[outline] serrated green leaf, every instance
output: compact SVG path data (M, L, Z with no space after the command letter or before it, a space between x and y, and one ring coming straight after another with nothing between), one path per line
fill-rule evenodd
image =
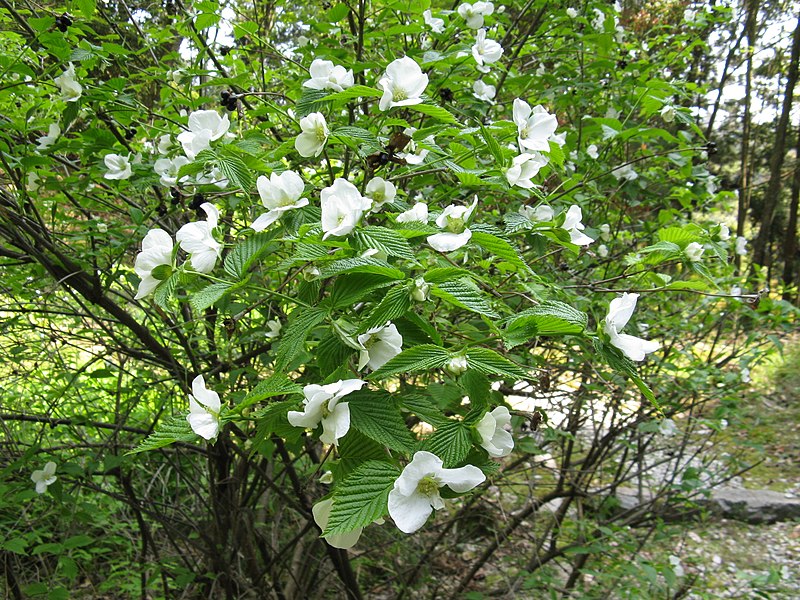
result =
M511 348L524 343L537 336L581 334L589 321L587 315L562 302L554 301L546 301L535 307L521 312L507 321L502 334L506 347Z
M303 394L303 387L297 384L281 373L275 373L266 379L259 382L245 397L236 407L235 410L239 411L255 403L277 396Z
M235 246L227 255L224 262L224 268L225 272L238 279L242 279L254 262L270 249L270 244L275 237L276 231L267 232L257 233L246 238Z
M219 155L216 163L222 174L234 187L239 188L248 194L253 185L253 178L251 173L247 166L242 159L228 151L223 150L223 153Z
M202 311L216 303L219 300L231 289L232 284L227 283L214 283L199 291L194 293L190 296L189 301L193 309L198 312Z
M298 120L313 112L317 112L325 103L329 95L327 90L319 90L308 88L303 88L303 92L300 98L295 105L295 115ZM293 142L290 142L293 146Z
M430 370L444 366L450 358L450 353L443 348L430 344L424 344L407 349L393 358L368 377L375 380L401 373L410 373Z
M486 126L482 125L480 126L481 132L481 136L484 140L490 152L495 160L495 166L500 168L505 166L505 158L502 150L497 140L497 135L490 132Z
M198 437L191 428L185 416L173 416L163 421L156 427L155 431L151 434L134 449L126 454L134 454L164 447L176 442L192 442L198 439Z
M172 298L180 278L180 271L173 273L169 278L161 282L156 289L154 295L154 300L158 306L164 310L168 310L167 302Z
M333 503L324 535L343 533L368 525L385 514L387 510L388 495L400 473L398 469L389 463L378 461L367 461L351 473L336 489L333 496Z
M385 447L366 436L351 428L341 440L337 449L338 460L332 470L336 482L342 481L354 470L367 461L372 460L385 461L389 456Z
M294 358L303 350L305 341L312 329L324 320L327 314L324 309L317 307L298 309L292 314L288 324L282 330L281 340L278 347L276 359L276 370L284 370Z
M295 427L288 422L287 415L288 411L299 407L296 400L287 400L285 401L275 402L271 403L266 407L255 414L257 421L256 433L253 442L253 449L256 449L274 434L287 440L291 441L299 439L304 430L303 428Z
M461 279L465 277L475 277L475 274L468 270L455 267L443 267L441 268L437 268L429 269L423 276L425 280L430 283L439 283Z
M348 126L344 126L333 131L330 135L332 137L344 138L356 141L370 144L376 146L380 146L380 143L376 136L370 131L358 127Z
M404 279L405 275L402 271L390 265L384 261L372 258L357 257L337 260L330 263L321 268L319 278L328 278L336 275L348 273L371 273L393 279Z
M403 408L416 415L422 420L435 427L439 427L449 421L433 399L426 395L421 393L409 393L404 391L400 396L400 401Z
M354 353L354 349L343 342L336 333L332 333L322 338L316 348L315 358L316 358L315 364L319 369L322 376L326 378L340 368L348 364L350 356Z
M431 295L438 297L454 305L486 316L492 318L498 318L499 316L491 307L483 297L478 287L469 279L464 278L456 281L446 281L438 284L431 289Z
M347 395L351 420L351 426L373 440L393 450L408 452L412 450L415 442L391 396L388 392L366 392L362 391Z
M340 92L324 95L324 101L338 101L347 100L364 97L382 97L383 92L377 89L360 85L355 85Z
M366 273L357 273L348 275L341 275L337 277L331 294L331 303L334 308L348 307L361 300L374 291L395 284L395 280L384 277L385 276Z
M488 405L489 399L491 392L491 383L487 377L482 373L471 368L460 377L459 383L467 393L467 395L470 399L470 403L473 409L482 409L482 413Z
M363 333L370 329L381 326L403 315L411 307L411 300L407 286L401 285L389 290L377 306L375 306L365 319L360 324L357 333Z
M415 255L408 242L404 237L397 232L393 230L378 226L370 226L363 229L356 230L352 236L356 246L360 249L375 249L389 256L394 256L409 260L415 260Z
M669 227L661 229L657 233L659 240L666 242L671 242L683 248L691 242L698 242L702 241L703 235L703 230L698 226L692 224L688 224L681 227Z
M423 114L448 124L457 124L458 122L453 114L441 107L429 104L418 104L414 105L408 106L406 108Z
M423 448L441 458L445 468L455 467L462 463L473 447L470 430L462 421L449 420L445 424L438 428L430 438L424 443Z
M505 226L505 234L513 234L525 230L529 230L533 228L533 223L526 217L516 212L509 212L503 215Z
M598 339L594 341L595 350L613 370L632 379L645 398L652 403L656 409L661 410L652 391L646 383L640 377L633 362L621 353L618 349L607 345Z
M491 254L517 267L522 271L530 273L530 269L510 243L497 236L481 231L476 231L474 226L472 230L471 242L477 244Z
M474 347L467 350L466 354L468 367L487 375L497 375L515 380L526 379L531 376L526 370L492 350L485 348Z

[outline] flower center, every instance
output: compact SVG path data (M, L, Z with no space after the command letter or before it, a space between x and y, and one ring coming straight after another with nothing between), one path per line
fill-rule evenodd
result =
M316 136L319 141L320 142L324 142L327 138L327 134L324 127L320 125L316 127Z
M448 217L447 218L447 224L445 228L448 232L455 233L462 233L465 227L465 223L463 218Z
M423 496L430 497L438 493L439 487L439 483L431 476L424 476L419 482L417 486L417 492Z
M408 98L407 91L401 88L395 87L393 90L393 101L397 102L402 101Z

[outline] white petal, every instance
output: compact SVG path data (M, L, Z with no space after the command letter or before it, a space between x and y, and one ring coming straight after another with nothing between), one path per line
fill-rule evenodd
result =
M342 534L336 534L323 537L329 545L337 548L348 549L354 546L357 542L362 532L363 528L356 528L355 530ZM312 514L317 525L323 532L327 525L333 503L333 499L329 498L316 503L312 508Z
M323 432L320 437L320 441L326 444L330 444L337 445L339 440L349 431L350 425L350 417L349 404L345 402L337 404L329 416L322 419Z
M615 298L610 302L608 315L605 320L607 327L612 327L617 331L621 331L626 325L630 319L636 307L639 294L633 293L623 293L621 297Z
M207 440L211 440L217 435L219 428L219 424L218 420L208 413L191 413L187 415L187 420L195 433Z
M477 467L473 465L467 465L462 467L453 469L442 469L438 478L455 492L462 493L470 490L484 482L486 478L484 473Z
M433 511L429 499L419 494L414 493L410 496L406 496L400 493L396 488L389 492L388 501L388 510L391 517L399 529L406 533L413 533L423 526Z
M471 238L472 234L469 229L465 229L462 233L458 234L446 232L432 235L427 237L428 243L436 250L442 252L450 252L462 247L468 243Z
M270 211L262 214L252 223L250 227L257 232L261 232L274 222L278 220L282 212L278 211L274 211Z

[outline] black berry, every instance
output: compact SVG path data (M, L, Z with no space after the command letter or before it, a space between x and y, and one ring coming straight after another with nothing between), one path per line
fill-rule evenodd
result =
M450 88L444 87L439 90L439 94L443 102L449 103L454 101L454 93Z
M55 17L55 23L56 27L62 32L67 32L68 27L72 25L72 21L70 17L66 14Z
M713 155L717 153L718 152L718 148L716 143L712 141L709 141L706 145L706 151L709 155Z
M220 97L223 103L227 102L231 95L230 91L226 90L221 92Z
M133 139L136 135L137 131L135 127L130 127L132 128L127 129L125 133L125 139L129 141Z
M228 46L222 46L220 49L220 53L222 56L226 56L231 52L232 48Z
M205 196L201 193L196 193L193 197L190 207L192 210L199 211L201 206L205 201Z

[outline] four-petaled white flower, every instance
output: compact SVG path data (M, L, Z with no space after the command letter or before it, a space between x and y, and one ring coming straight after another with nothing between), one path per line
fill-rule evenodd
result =
M430 151L426 148L418 144L414 140L410 140L406 147L406 152L397 153L396 156L406 161L407 164L413 165L422 164ZM432 146L435 145L435 141L434 136L428 136L423 141L424 143ZM406 135L412 135L414 130Z
M371 206L371 200L362 196L356 187L345 179L337 178L332 186L324 188L321 192L321 220L324 240L331 236L341 236L349 234L355 227L365 211L369 210Z
M632 164L628 163L612 170L612 175L618 180L623 180L632 181L636 180L639 176L637 172L633 168Z
M134 271L141 279L134 299L138 300L150 294L164 278L163 276L155 277L152 272L158 267L164 265L172 267L173 241L169 234L162 229L156 228L149 230L142 242L142 251L136 256Z
M605 223L599 226L600 238L604 241L609 241L611 237L611 229L609 224Z
M272 319L266 323L269 330L268 332L265 332L265 337L268 339L276 339L280 334L282 327L282 323L277 319Z
M566 9L566 14L571 18L576 18L579 14L577 10L571 7L570 7Z
M499 406L490 412L487 412L477 425L476 429L481 438L480 444L488 453L491 457L504 457L511 453L514 447L514 441L510 432L505 429L510 424L511 416L508 410L505 406Z
M380 177L375 177L369 181L365 189L366 195L365 197L371 200L372 204L371 210L374 212L385 204L393 201L396 196L397 192L396 188L392 182L387 181Z
M595 241L581 231L586 227L582 223L582 209L577 205L571 205L568 210L562 228L569 232L572 243L578 245L589 245Z
M605 331L609 335L611 344L618 348L630 359L636 361L644 360L646 354L654 352L660 348L659 342L645 340L631 335L619 333L629 321L635 309L637 301L639 295L634 293L623 293L621 297L616 298L611 301L608 314L605 319Z
M321 536L330 546L342 549L348 549L353 547L358 541L363 530L362 526L346 533ZM323 533L327 526L334 499L329 498L316 503L312 508L312 513L316 524Z
M207 440L215 439L219 432L221 404L219 396L216 391L207 390L203 375L199 375L192 381L192 392L189 396L190 411L186 419L196 434Z
M354 85L354 75L352 70L347 70L341 65L334 66L334 62L320 59L315 59L310 66L309 71L311 78L303 83L304 87L320 90L328 89L339 92Z
M478 65L491 64L499 60L503 53L503 47L497 42L490 39L486 39L486 30L480 29L476 35L476 41L472 48L472 54Z
M220 139L227 133L230 127L230 123L227 113L221 117L216 110L201 110L192 112L189 116L188 121L189 130L181 133L177 138L189 160L194 160L197 154L206 149L210 148L210 142Z
M402 352L403 339L394 324L388 323L385 325L370 329L366 333L359 335L357 339L361 348L357 370L362 370L366 365L372 370L376 370Z
M468 362L466 356L462 355L451 357L445 366L445 369L450 373L455 376L461 375L468 370Z
M338 440L348 432L350 427L350 410L347 402L340 402L341 398L362 388L366 382L358 379L348 379L325 385L312 384L304 386L304 411L289 411L287 415L288 421L292 426L312 429L322 423L323 432L319 440L326 444L338 445Z
M700 261L705 249L700 243L696 242L692 242L688 244L684 250L684 253L688 260L693 262Z
M586 151L588 156L593 159L597 159L599 156L598 147L594 144L592 144L588 146Z
M422 102L421 96L428 84L428 76L423 73L419 65L409 57L404 57L393 61L387 66L385 76L379 80L378 84L382 87L384 91L379 103L380 110L384 111L397 106L409 106L418 104Z
M721 241L725 241L729 240L731 236L730 233L730 229L725 223L719 223L719 229L718 236Z
M50 461L45 464L44 469L38 470L34 470L31 476L31 480L36 484L35 489L38 494L43 494L47 490L48 486L52 484L57 480L57 476L55 475L56 467L56 463Z
M193 268L200 273L210 273L213 269L217 260L221 255L222 245L213 238L213 231L218 224L219 210L212 203L203 203L200 207L207 215L207 221L191 222L183 225L177 233L176 238L181 248L190 255L190 261Z
M493 85L485 84L481 79L474 81L473 88L473 96L480 100L492 103L496 95L496 87Z
M442 252L449 252L460 248L467 244L472 237L472 233L466 226L477 205L478 199L476 195L473 202L469 207L465 206L448 205L436 219L436 224L441 228L445 229L445 232L432 235L427 237L428 243L436 250Z
M443 32L445 23L443 19L433 17L430 9L423 11L423 16L425 24L429 26L433 32L438 34Z
M49 124L48 130L48 134L37 139L38 144L37 146L37 150L44 150L50 147L57 139L61 133L61 128L57 123Z
M513 119L518 128L518 143L521 151L529 150L538 151L549 151L550 147L548 140L555 131L558 125L557 117L550 115L544 108L538 105L532 109L527 102L520 99L515 99L513 105Z
M468 3L461 4L458 9L458 14L465 19L467 27L474 29L478 29L484 26L484 17L491 15L494 11L494 6L492 2L479 1L472 4Z
M179 171L181 167L190 163L189 159L184 156L177 156L172 159L162 158L155 161L154 167L154 171L160 175L160 183L166 187L172 187L176 185ZM189 176L185 176L180 180L183 182L187 180Z
M595 30L602 31L604 28L604 24L606 16L604 12L598 8L594 8L595 17L592 21L592 26Z
M427 223L429 215L428 206L426 203L418 202L410 209L400 214L396 217L396 222L401 223L419 222L423 223Z
M553 220L555 213L551 206L543 204L535 208L527 206L521 206L518 212L532 222L547 222Z
M70 62L68 68L59 76L54 79L55 84L59 87L64 100L68 102L75 102L81 97L83 88L75 79L75 72L73 64Z
M747 248L746 248L748 241L745 237L741 236L737 236L735 243L735 254L743 256L747 254Z
M413 533L422 527L434 509L439 510L445 506L438 489L446 485L457 494L466 492L485 482L485 475L478 467L471 465L449 469L443 468L443 461L433 453L418 450L395 482L388 498L388 511L398 528L405 533Z
M278 219L286 211L306 206L310 203L307 198L301 198L304 190L304 183L299 174L291 170L287 170L280 174L272 173L269 178L263 175L258 177L256 184L263 205L269 211L261 215L252 223L251 228L258 232L262 231Z
M318 156L322 151L329 135L329 131L325 117L319 111L308 115L300 120L299 124L302 131L295 140L295 148L300 155L304 157Z
M104 175L104 178L112 180L124 180L132 176L132 170L129 157L125 157L117 154L109 154L104 157L104 162L108 170Z
M539 170L549 162L540 153L523 153L512 159L512 165L506 172L506 178L510 186L517 186L526 189L534 187L531 179L538 174Z
M670 105L666 105L661 109L660 114L662 118L666 123L670 123L674 121L676 113L676 111L674 107Z

